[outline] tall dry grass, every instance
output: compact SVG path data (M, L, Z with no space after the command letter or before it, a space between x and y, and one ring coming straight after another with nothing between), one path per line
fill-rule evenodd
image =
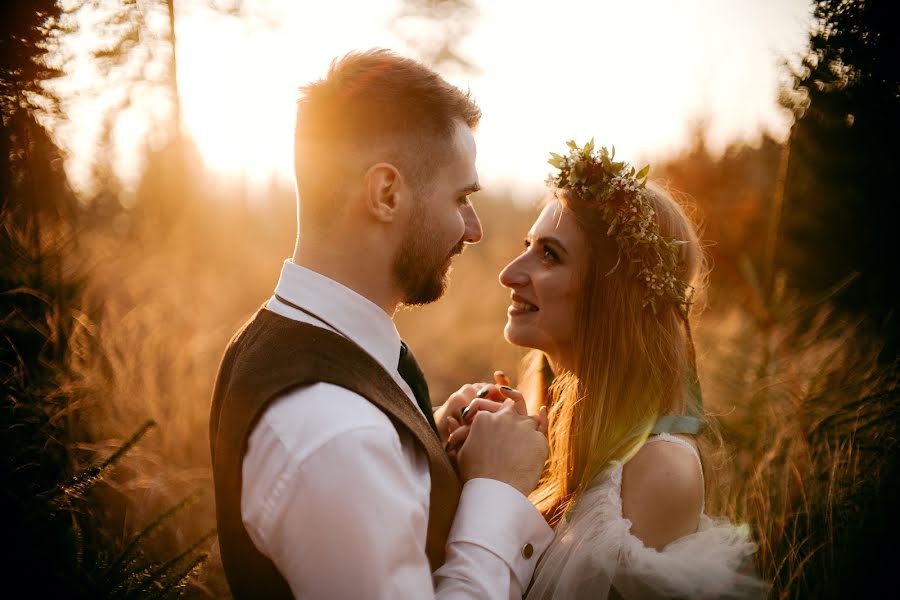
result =
M64 258L77 248L70 223L61 221L49 212L23 210L29 203L19 202L0 207L0 253L5 257L0 267L0 388L0 443L2 447L0 508L7 519L7 541L2 552L3 572L31 597L110 598L152 597L163 598L179 597L208 556L198 549L212 537L209 532L186 543L146 552L146 540L194 499L187 497L125 537L109 532L106 506L95 493L127 454L155 424L148 419L119 443L100 453L85 444L85 418L89 419L83 391L74 385L68 366L80 356L97 356L85 332L97 331L91 316L80 309L85 274L68 270Z
M71 388L78 391L85 413L89 439L96 441L82 447L103 456L119 445L146 419L153 419L159 426L125 457L106 484L102 501L108 523L126 537L189 494L198 491L202 494L188 516L173 520L154 535L154 543L161 553L187 544L215 525L208 443L208 414L212 387L222 350L232 334L273 289L281 260L290 253L291 227L293 209L287 206L282 216L274 209L262 214L196 203L163 220L124 213L81 233L79 256L70 258L74 268L91 274L82 296L87 311L103 313L102 321L79 332L78 342L86 351L73 353L69 366ZM193 583L196 594L217 597L228 594L220 574L212 567L210 580L202 577Z
M865 518L878 520L888 505L878 506L878 497L898 485L894 468L900 410L896 365L879 363L880 342L861 335L860 324L835 313L827 297L811 301L785 295L783 286L771 303L734 301L735 290L728 294L727 309L711 313L697 335L704 355L701 364L708 410L717 416L726 446L717 464L720 487L714 491L712 503L730 515L749 524L760 547L755 560L760 573L773 584L772 598L843 597L849 590L862 591L867 585L860 562L881 560L881 540L872 536Z

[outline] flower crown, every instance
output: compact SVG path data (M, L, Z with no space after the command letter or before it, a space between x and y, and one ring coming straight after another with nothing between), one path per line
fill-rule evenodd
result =
M603 218L609 225L606 235L614 237L619 251L616 263L607 275L612 274L624 259L628 261L629 269L646 287L643 307L650 306L655 315L660 302L673 301L685 317L692 301L693 287L678 279L679 261L679 247L688 241L664 239L660 234L653 207L644 192L649 164L638 172L626 162L614 162L615 146L610 153L604 146L595 151L593 139L580 149L573 141L568 141L569 154L565 157L552 152L548 163L560 170L558 175L548 177L547 184L555 188L568 190L581 200L598 203Z

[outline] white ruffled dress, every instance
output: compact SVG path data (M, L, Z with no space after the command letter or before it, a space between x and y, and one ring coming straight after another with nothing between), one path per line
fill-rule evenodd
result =
M647 547L631 533L631 521L623 517L621 493L622 463L615 460L605 477L586 492L568 516L560 520L553 540L538 564L533 581L526 595L526 599L599 600L622 598L628 600L666 598L701 599L721 598L736 599L765 597L768 587L752 573L752 558L757 546L750 540L748 526L734 526L727 518L712 518L701 512L697 531L672 542L661 551ZM686 446L701 461L695 448L684 440L666 433L650 436L646 443L670 442Z

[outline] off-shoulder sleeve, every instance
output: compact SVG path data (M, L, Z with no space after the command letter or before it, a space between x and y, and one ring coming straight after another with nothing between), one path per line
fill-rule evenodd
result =
M747 526L736 526L724 518L711 518L702 514L698 531L672 542L661 551L645 546L640 539L631 534L631 521L622 516L621 490L622 464L614 463L608 478L585 494L572 512L570 521L562 520L558 526L555 538L538 567L528 598L601 599L620 597L629 600L652 598L719 598L740 599L764 597L769 589L752 571L752 557L756 550Z

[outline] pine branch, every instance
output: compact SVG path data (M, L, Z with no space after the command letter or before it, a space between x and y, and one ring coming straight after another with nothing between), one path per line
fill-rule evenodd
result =
M122 446L107 459L101 463L90 467L80 474L55 489L52 495L53 500L60 505L67 505L73 497L80 498L92 487L103 479L117 462L151 429L156 426L156 422L152 420L147 420L136 433L129 438Z
M151 598L163 598L170 597L175 592L175 597L181 597L181 593L184 589L189 581L198 574L209 557L209 553L202 553L193 559L185 569L172 578L172 581L161 589L159 593Z
M109 566L104 572L104 577L106 577L122 565L127 564L138 548L140 543L146 538L159 529L160 526L167 522L179 511L195 503L206 492L201 488L196 490L168 509L159 515L154 519L132 538L124 549Z
M192 554L203 544L216 535L217 531L214 527L202 536L185 550L152 570L140 586L129 593L125 598L136 598L150 592L150 586L161 582L167 579L172 579L178 566L188 557ZM177 575L179 578L185 576L183 571Z

